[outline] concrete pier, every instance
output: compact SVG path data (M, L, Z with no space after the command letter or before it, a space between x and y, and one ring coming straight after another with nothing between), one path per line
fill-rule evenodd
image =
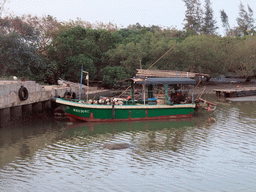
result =
M52 104L51 101L43 101L42 104L42 110L44 111L48 111L52 108Z
M28 116L32 115L32 104L27 104L29 105L23 105L22 108L22 113L23 117L30 117Z
M51 102L51 97L64 97L65 93L70 92L75 93L76 97L79 97L80 84L74 83L69 82L64 85L60 85L46 86L40 85L34 81L0 81L0 127L6 125L22 118L22 117L29 116L38 115L41 113L51 110L54 106ZM89 92L89 96L94 95L103 95L109 92L108 90L99 90L95 87L90 87ZM83 85L82 87L81 94L82 98L85 98L87 90L87 87Z
M34 115L38 115L36 114L42 113L43 109L42 106L42 102L36 102L38 103L33 103L32 106L32 114Z
M0 109L0 127L3 127L7 125L11 122L10 109L11 108L8 108L4 109Z
M20 120L22 117L22 106L14 106L16 107L11 107L10 110L10 114L11 120L12 122Z

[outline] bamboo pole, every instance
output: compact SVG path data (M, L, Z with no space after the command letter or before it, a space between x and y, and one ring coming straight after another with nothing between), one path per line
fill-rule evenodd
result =
M131 86L128 86L126 90L121 93L118 97L118 98L122 96Z
M177 45L175 45L171 48L163 55L154 63L146 70L148 70L152 67L161 59L169 52Z

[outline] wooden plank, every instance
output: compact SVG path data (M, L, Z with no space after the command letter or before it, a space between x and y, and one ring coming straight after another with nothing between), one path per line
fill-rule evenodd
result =
M137 69L137 73L136 76L141 77L141 76L148 77L181 77L179 78L184 77L194 78L196 76L203 76L210 77L209 74L196 73L181 71L162 70L149 70L141 69Z
M215 89L212 91L219 92L224 92L228 93L235 92L248 91L252 91L256 90L256 87L243 87L245 88L240 88L226 89Z

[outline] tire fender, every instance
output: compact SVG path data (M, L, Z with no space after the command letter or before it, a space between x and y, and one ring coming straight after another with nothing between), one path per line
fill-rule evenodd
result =
M27 88L23 86L21 86L18 92L18 95L21 101L24 101L28 99L29 94Z
M76 99L76 93L71 91L72 92L66 91L64 94L63 98L67 98L67 96L72 98L70 99Z

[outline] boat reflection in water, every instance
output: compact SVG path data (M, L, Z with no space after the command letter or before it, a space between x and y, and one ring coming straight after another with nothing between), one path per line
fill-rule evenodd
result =
M78 137L82 138L86 138L87 142L91 143L91 144L96 142L98 144L95 146L100 146L108 144L118 145L119 144L125 143L129 145L134 149L139 150L159 150L168 149L175 150L179 148L186 136L194 127L194 123L192 119L185 120L176 120L154 121L123 122L101 123L76 123L67 127L68 129L67 131L69 136L76 138ZM91 142L87 139L91 138ZM207 120L204 121L207 123Z

